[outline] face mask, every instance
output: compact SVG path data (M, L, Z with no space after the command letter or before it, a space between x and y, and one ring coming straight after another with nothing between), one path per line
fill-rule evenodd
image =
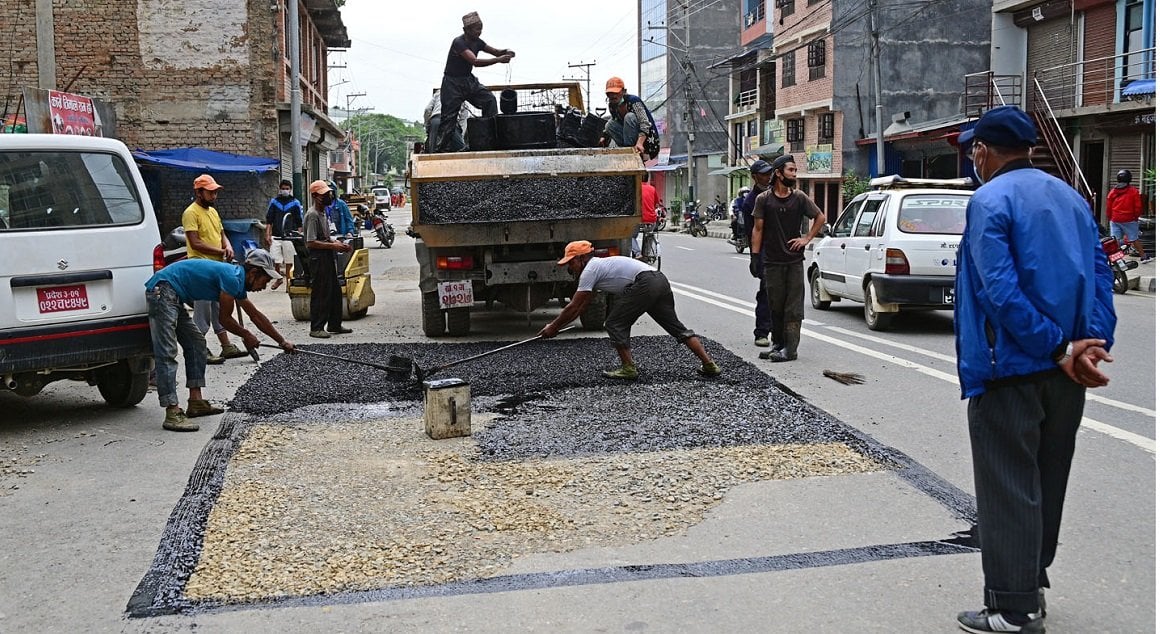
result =
M286 198L290 197L292 193L291 190L280 190L279 192L279 196L285 198Z
M986 180L979 171L977 164L972 155L972 168L975 179L981 184L985 184ZM977 152L977 147L975 151Z
M794 188L796 185L796 179L785 177L785 176L780 177L781 182L785 187L790 188Z

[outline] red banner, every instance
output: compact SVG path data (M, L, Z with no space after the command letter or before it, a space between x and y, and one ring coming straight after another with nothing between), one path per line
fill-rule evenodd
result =
M49 90L49 108L53 133L92 136L97 135L93 105L91 99L87 97L57 91Z

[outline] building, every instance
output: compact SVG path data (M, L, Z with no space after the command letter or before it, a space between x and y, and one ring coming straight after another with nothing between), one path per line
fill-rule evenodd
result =
M286 34L289 28L286 0L159 0L146 3L98 2L54 2L51 18L55 43L55 88L104 100L115 108L117 136L131 148L150 150L190 146L237 154L282 158L281 178L291 177L289 109L291 79ZM337 147L343 133L327 116L327 49L348 47L350 43L335 0L303 0L299 2L299 31L305 155L304 180L328 176L328 151ZM3 99L14 111L23 87L38 87L37 0L10 0L0 3L0 28L9 43L11 75L0 90ZM262 216L268 199L276 191L279 175L222 175L223 192L217 206L224 219ZM176 225L191 196L192 174L166 170L150 175L150 187L164 232Z

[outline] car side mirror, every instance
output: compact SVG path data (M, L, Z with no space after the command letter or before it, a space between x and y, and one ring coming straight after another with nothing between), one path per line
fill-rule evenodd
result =
M826 223L823 227L821 232L821 236L826 237L831 235L832 230L832 226L830 223Z

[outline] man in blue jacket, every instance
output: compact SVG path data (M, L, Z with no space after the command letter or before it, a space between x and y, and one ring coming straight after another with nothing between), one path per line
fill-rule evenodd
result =
M1112 274L1099 243L1098 230L1086 201L1062 180L1032 167L1028 150L1037 143L1037 129L1026 113L1012 105L987 111L974 128L959 135L960 146L969 147L977 178L982 184L969 201L965 231L959 247L956 281L955 327L959 377L963 398L969 399L968 416L978 511L978 529L984 575L984 610L959 613L959 628L971 632L1044 632L1044 589L1049 587L1047 572L1055 554L1067 481L1085 401L1085 388L1105 386L1109 380L1096 366L1109 360L1116 319L1112 302Z

